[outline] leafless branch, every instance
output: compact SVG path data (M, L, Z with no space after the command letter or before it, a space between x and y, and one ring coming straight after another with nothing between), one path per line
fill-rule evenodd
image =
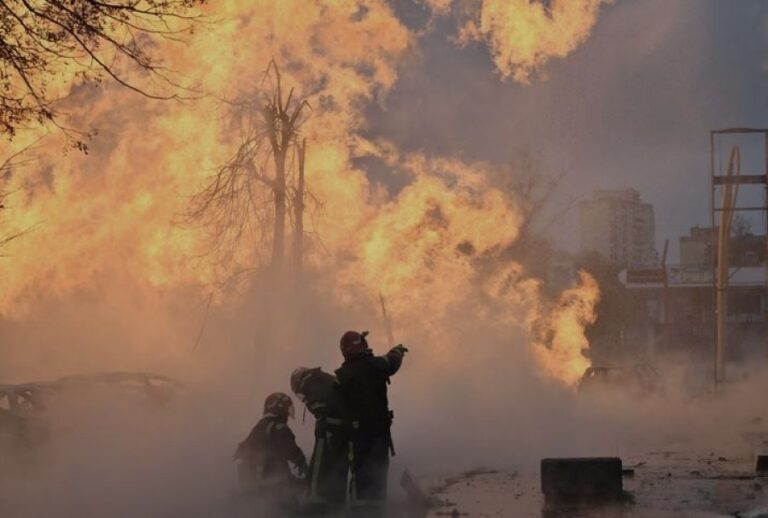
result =
M139 94L154 99L182 99L179 85L171 80L166 70L147 49L149 39L155 37L176 40L191 29L191 24L201 19L195 8L207 0L116 0L108 3L94 0L0 0L0 132L11 137L28 123L52 122L65 132L69 129L59 123L58 102L67 89L53 86L62 79L68 81L78 78L87 81L97 81L104 76ZM169 92L152 91L129 80L125 71L137 67L171 87ZM73 76L64 76L65 69Z
M257 246L249 245L254 265L262 259L260 252L267 242L272 246L272 268L279 269L282 262L286 221L292 224L302 211L292 211L299 198L296 191L299 180L296 172L299 165L296 152L303 143L301 129L305 121L305 112L312 108L305 99L297 99L295 90L291 89L284 95L283 78L276 63L271 60L255 94L227 102L233 110L232 121L240 142L231 157L212 174L208 182L191 200L187 221L207 228L211 237L211 252L217 254L217 263L224 264L236 256L236 251L244 249L242 241L255 239Z

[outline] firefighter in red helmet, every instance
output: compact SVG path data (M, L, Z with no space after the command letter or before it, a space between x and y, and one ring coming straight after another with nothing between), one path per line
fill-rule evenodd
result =
M394 346L385 356L375 356L366 341L367 332L348 331L341 337L340 348L345 360L336 373L343 397L351 430L351 470L350 493L352 508L359 514L370 515L379 513L386 499L389 457L394 451L391 435L393 415L389 408L387 389L390 377L398 371L408 349L402 345Z
M270 512L289 511L298 508L298 499L303 488L303 479L308 471L304 454L296 443L295 437L287 423L288 418L294 416L294 406L290 397L283 393L277 392L269 395L264 402L263 416L255 426L245 440L238 445L234 458L239 461L238 472L241 491L246 495L256 497L261 503L269 506Z

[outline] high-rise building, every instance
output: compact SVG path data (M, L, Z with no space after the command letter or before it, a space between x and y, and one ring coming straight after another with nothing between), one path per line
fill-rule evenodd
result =
M658 264L658 256L655 246L655 226L653 205L641 201L639 192L633 188L624 190L594 190L592 199L580 202L580 235L582 252L595 252L614 265L625 268L651 267Z

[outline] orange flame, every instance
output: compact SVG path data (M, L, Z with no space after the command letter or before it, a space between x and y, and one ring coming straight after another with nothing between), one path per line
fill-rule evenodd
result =
M336 224L328 225L322 237L333 243L350 231L357 208L364 203L368 187L364 172L351 167L348 143L364 122L361 105L394 84L396 64L410 43L410 36L383 0L308 2L301 0L247 0L211 5L213 23L202 24L187 47L163 41L157 54L165 56L171 69L199 74L186 77L186 82L214 95L190 103L154 102L113 86L75 89L66 105L77 127L99 128L99 136L92 142L90 156L62 155L63 145L54 138L46 139L38 150L37 168L16 171L3 187L15 194L8 200L4 228L10 232L31 228L35 230L3 251L12 256L2 261L4 283L0 296L0 312L21 315L39 294L62 295L93 286L97 276L128 278L150 289L165 289L183 285L214 282L217 266L200 257L203 235L196 229L183 228L176 224L188 205L188 196L199 190L216 166L224 161L238 136L229 130L220 98L232 98L258 89L267 63L273 58L292 65L284 73L286 84L298 88L297 95L306 95L313 107L313 116L304 129L309 142L307 179L318 199L335 199L325 207L325 217ZM251 263L259 252L256 243L244 243L236 258L241 263ZM0 154L7 156L36 137L24 134Z
M115 87L75 89L68 106L78 124L101 129L89 156L61 155L61 146L48 139L34 169L13 172L6 189L13 192L3 224L8 230L35 229L3 250L9 256L0 259L4 287L0 291L0 314L21 318L41 298L66 296L83 291L106 296L118 283L144 295L212 284L217 278L219 265L199 253L205 243L204 231L177 225L178 216L186 211L189 195L199 190L217 164L222 163L237 142L215 98L231 98L259 87L265 65L273 58L283 63L284 82L309 100L313 110L303 131L308 139L307 181L316 197L325 202L313 221L324 245L308 249L308 260L315 270L333 272L331 289L346 304L363 299L374 309L378 292L383 291L402 335L425 334L437 348L457 343L461 319L472 319L494 328L532 328L534 322L545 322L555 338L534 344L535 356L544 370L569 385L586 365L583 327L592 321L598 286L584 273L581 286L565 292L549 316L538 280L527 277L521 265L500 256L517 239L521 216L508 194L491 180L498 177L492 165L416 154L403 156L389 143L367 141L359 135L365 123L363 107L394 86L397 66L415 39L384 0L242 0L211 5L216 22L202 26L187 47L161 43L171 69L202 72L186 81L216 95L188 103L164 103L147 100ZM352 159L375 154L410 180L398 194L390 196L372 184ZM233 260L243 266L258 264L267 247L245 237ZM555 13L566 8L554 2ZM12 145L24 145L23 136Z
M563 292L554 308L537 323L539 339L534 346L535 357L546 372L555 378L570 386L576 385L586 369L591 363L585 352L590 345L585 335L585 326L594 323L597 317L595 307L599 299L599 290L596 280L583 270L579 275L580 279L579 284Z
M459 40L465 44L471 41L484 41L488 46L496 67L504 78L510 77L519 82L528 83L532 74L553 58L562 58L567 56L586 40L597 20L600 7L612 0L553 0L547 3L527 0L480 0L474 16L462 29Z

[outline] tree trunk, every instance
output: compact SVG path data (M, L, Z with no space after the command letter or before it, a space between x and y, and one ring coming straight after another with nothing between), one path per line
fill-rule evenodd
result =
M286 198L285 152L282 149L275 153L275 166L276 170L274 188L273 186L275 209L275 216L273 238L272 263L271 262L273 272L277 273L281 273L284 255L285 241Z
M300 283L303 272L304 240L304 232L303 217L305 206L304 202L305 188L305 164L306 138L302 142L297 144L298 160L298 175L294 205L293 265L295 278Z

